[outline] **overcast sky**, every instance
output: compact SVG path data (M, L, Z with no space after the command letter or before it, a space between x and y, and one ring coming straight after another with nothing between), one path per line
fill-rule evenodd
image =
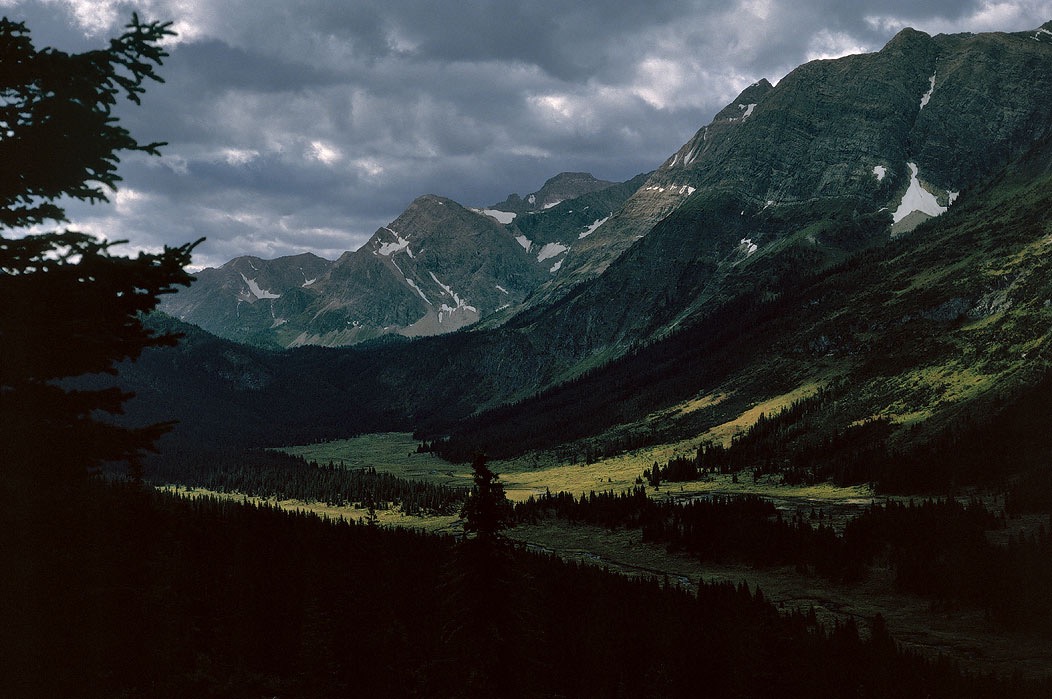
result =
M140 142L167 140L162 159L125 155L121 168L124 183L109 205L68 206L77 228L146 249L208 237L195 255L195 266L215 266L244 253L270 258L307 251L332 259L363 244L377 228L394 220L419 194L436 193L470 206L481 206L537 190L548 177L563 171L587 171L602 179L621 181L655 168L748 85L764 77L774 82L805 61L878 50L906 25L929 33L1027 30L1052 19L1052 0L1001 2L966 0L859 2L836 0L514 0L0 0L0 15L27 22L36 45L75 51L104 47L136 11L145 19L173 20L177 34L161 72L167 83L149 85L141 107L121 108L121 120Z

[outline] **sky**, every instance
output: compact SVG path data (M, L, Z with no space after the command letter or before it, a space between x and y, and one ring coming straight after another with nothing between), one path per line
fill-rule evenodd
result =
M137 12L142 19L171 21L178 35L167 42L169 55L160 71L165 84L149 84L140 106L122 105L117 114L138 142L166 141L161 158L125 153L119 171L124 180L107 204L66 203L72 227L111 240L128 240L126 253L207 238L195 251L193 267L216 266L242 254L270 258L310 251L331 260L362 245L380 227L393 221L418 196L437 193L468 206L489 206L514 193L529 194L560 171L585 171L615 182L655 169L746 87L764 77L775 83L797 66L810 60L878 50L905 26L931 33L1033 30L1052 18L1052 0L999 2L984 0L845 2L841 0L573 0L0 0L0 16L27 23L36 46L75 52L104 47Z

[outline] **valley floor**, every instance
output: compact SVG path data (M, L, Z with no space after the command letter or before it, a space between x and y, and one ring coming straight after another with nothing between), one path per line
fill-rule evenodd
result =
M553 553L563 558L599 566L622 575L667 578L671 585L692 587L699 582L747 582L750 587L760 587L768 600L784 610L813 608L822 622L852 617L863 630L878 613L883 616L894 638L905 647L930 657L945 656L972 670L1037 678L1052 676L1052 639L1000 631L978 610L965 608L947 609L896 591L891 568L873 566L864 582L839 585L819 576L805 575L791 567L755 568L743 565L703 563L689 556L668 552L664 546L643 542L639 530L608 529L549 519L536 524L522 524L506 532L509 538L529 548ZM416 443L409 434L385 434L284 450L323 463L330 461L351 468L370 467L402 477L450 485L470 485L470 470L464 465L452 465L429 454L415 453ZM542 457L493 464L510 498L521 501L549 490L576 493L631 488L642 469L662 456L651 451L585 466L545 463ZM727 475L712 480L663 488L658 497L686 497L709 494L752 493L771 498L786 513L817 511L836 527L874 500L867 488L787 487L743 477L737 484ZM458 516L415 517L393 509L376 511L378 524L452 535L462 532ZM364 519L368 513L362 509L288 500L274 503L286 509L308 511L329 518ZM173 486L181 494L219 494ZM259 501L236 494L225 494L221 497ZM1029 526L1024 520L1015 526Z

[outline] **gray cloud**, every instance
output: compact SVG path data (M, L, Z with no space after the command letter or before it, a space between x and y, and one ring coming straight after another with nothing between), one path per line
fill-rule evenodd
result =
M906 25L931 33L1030 29L1052 18L1052 0L842 3L837 0L735 0L658 0L642 3L482 0L444 4L426 0L299 0L0 0L0 14L27 21L37 44L77 51L100 46L136 11L148 19L172 19L180 33L162 70L166 84L150 86L141 107L122 106L120 118L140 141L167 140L163 159L128 156L122 164L123 188L108 206L69 205L69 213L79 227L145 249L207 237L194 262L214 266L242 253L270 257L309 250L331 258L364 242L376 228L394 219L418 194L437 193L469 205L492 204L514 191L527 193L561 170L588 170L600 178L621 180L656 167L743 88L763 77L776 81L805 60L878 49Z

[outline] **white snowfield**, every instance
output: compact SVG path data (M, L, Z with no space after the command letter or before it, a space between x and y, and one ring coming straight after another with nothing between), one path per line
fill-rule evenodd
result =
M682 160L682 166L686 167L692 163L696 157L698 149L700 148L700 144L693 147ZM673 157L668 166L670 169L676 166L677 162L679 162L679 153L673 155ZM706 126L705 134L707 134L707 128Z
M909 186L893 216L893 221L897 223L914 211L920 211L934 217L944 213L948 208L939 205L936 197L922 186L918 177L918 166L912 162L907 162L911 174Z
M936 74L933 73L929 80L930 80L930 87L928 91L922 96L920 103L920 109L923 109L929 102L935 88L936 80Z
M405 277L406 282L413 288L428 305L433 305L432 303L424 293L415 282L414 280L409 278L410 277Z
M409 244L409 239L403 239L397 232L385 227L384 230L386 230L395 236L395 242L382 243L375 252L375 254L386 256L390 256L395 253L408 248ZM410 257L413 257L410 251Z
M552 242L544 245L538 253L537 261L542 262L547 259L553 258L565 252L569 249L567 246L557 242Z
M513 212L509 212L493 209L479 209L481 210L475 210L482 214L490 217L505 225L511 223L516 218L517 214Z
M688 185L673 185L666 187L651 185L645 188L645 191L655 191L662 193L668 191L670 192L688 196L696 191L695 187Z
M258 299L277 299L282 296L279 294L275 294L267 290L262 289L258 284L255 279L248 279L242 272L241 277L249 288L251 294Z
M598 228L606 222L611 217L607 216L606 218L598 219L588 226L585 231L580 233L578 237L579 239L583 239L592 233Z
M469 305L454 292L451 287L441 282L434 273L429 271L429 274L436 284L443 289L444 293L451 297L456 305L453 309L443 304L443 310L451 313L456 310L465 310L477 313L477 308ZM441 314L440 321L441 323Z

